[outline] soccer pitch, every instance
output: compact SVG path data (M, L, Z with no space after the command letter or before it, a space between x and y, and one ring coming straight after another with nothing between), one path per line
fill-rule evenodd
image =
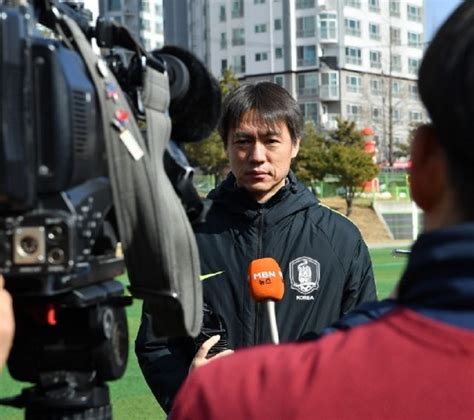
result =
M134 352L134 341L139 324L141 307L141 302L136 300L133 305L127 308L130 340L130 349L128 366L124 377L117 381L109 382L114 420L120 420L165 419L166 417L155 401L142 376ZM393 289L405 267L407 259L406 257L392 257L392 248L370 249L379 299L387 297ZM18 394L27 384L17 382L11 379L5 368L0 375L0 397L4 397ZM16 409L0 406L0 420L19 420L24 418L23 411Z

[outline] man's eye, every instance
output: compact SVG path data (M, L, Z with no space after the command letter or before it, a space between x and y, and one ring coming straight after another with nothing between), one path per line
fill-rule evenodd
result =
M234 141L235 144L240 145L245 145L249 143L251 141L248 139L238 139Z

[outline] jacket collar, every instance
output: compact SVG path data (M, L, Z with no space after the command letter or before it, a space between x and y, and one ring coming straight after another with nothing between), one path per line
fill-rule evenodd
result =
M258 203L247 191L237 186L235 177L231 172L227 177L216 189L210 192L208 198L212 199L215 203L224 206L230 213L237 213L249 219L255 219L262 211L266 211L266 223L274 223L289 214L310 206L316 205L318 201L313 194L309 192L305 186L298 181L294 173L290 171L286 179L286 184L273 196L266 202L262 204Z

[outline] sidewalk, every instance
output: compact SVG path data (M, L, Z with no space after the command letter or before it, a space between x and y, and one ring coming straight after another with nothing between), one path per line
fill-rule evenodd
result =
M370 249L391 248L395 249L396 248L410 248L412 245L414 241L412 240L390 240L388 241L380 242L376 242L372 243L372 242L367 243L368 248Z

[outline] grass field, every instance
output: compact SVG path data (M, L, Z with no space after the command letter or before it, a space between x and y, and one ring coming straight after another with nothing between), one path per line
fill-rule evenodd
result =
M121 420L164 419L165 416L159 407L148 389L139 369L133 350L133 342L139 325L141 302L136 300L133 305L127 309L130 339L130 354L128 367L124 377L117 381L109 383L110 388L114 419ZM406 262L406 258L392 257L391 248L370 250L372 258L377 286L379 299L383 299L390 293L403 270ZM0 375L0 397L15 395L28 385L11 380L6 369ZM23 412L17 409L0 407L0 420L6 420L23 419Z

